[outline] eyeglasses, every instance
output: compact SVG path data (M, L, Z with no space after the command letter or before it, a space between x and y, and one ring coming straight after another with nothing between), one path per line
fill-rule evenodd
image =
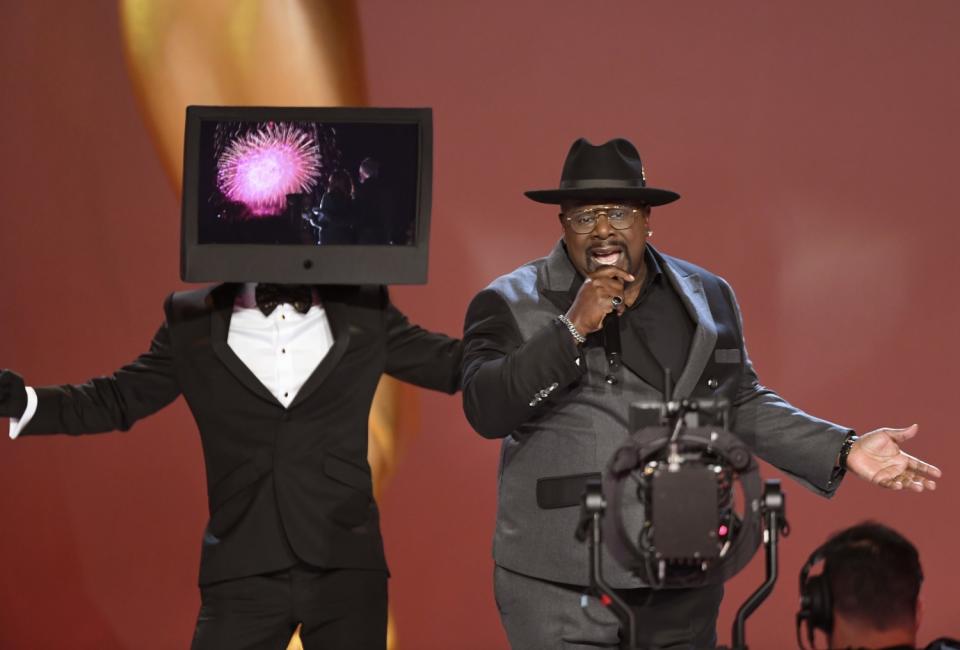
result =
M605 215L608 223L613 229L622 230L630 228L635 222L638 214L642 213L641 209L629 206L615 205L604 205L600 206L592 206L581 208L574 208L565 214L564 218L574 232L578 234L587 234L594 231L601 215Z

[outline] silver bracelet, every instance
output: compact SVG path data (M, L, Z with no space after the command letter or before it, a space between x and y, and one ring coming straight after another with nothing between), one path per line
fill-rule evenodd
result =
M565 315L562 314L558 316L559 321L564 324L576 341L580 344L584 343L586 339L576 328L574 325Z

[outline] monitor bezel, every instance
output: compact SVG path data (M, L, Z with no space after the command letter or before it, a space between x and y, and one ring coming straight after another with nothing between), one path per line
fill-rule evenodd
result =
M262 282L312 284L420 284L427 282L432 188L432 110L428 108L193 106L186 109L181 228L181 279L186 282ZM298 121L340 123L414 124L418 126L418 179L417 183L415 241L408 245L199 244L199 205L201 125L211 121Z

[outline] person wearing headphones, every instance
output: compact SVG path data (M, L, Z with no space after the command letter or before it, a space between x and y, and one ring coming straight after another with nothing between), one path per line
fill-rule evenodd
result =
M876 522L865 522L836 533L812 553L800 572L801 608L797 615L797 640L800 647L804 647L801 635L803 623L807 623L807 641L814 648L814 630L820 630L826 635L830 649L855 649L914 650L917 646L918 631L922 618L922 602L919 596L923 574L917 550L911 542L891 528ZM960 641L941 637L927 646L926 650L960 650ZM812 568L821 561L823 565L820 574L809 576Z

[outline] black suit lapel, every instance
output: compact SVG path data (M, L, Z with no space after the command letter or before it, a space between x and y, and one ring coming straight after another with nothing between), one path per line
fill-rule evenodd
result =
M343 302L343 296L335 292L321 290L322 301L333 335L333 345L298 392L289 408L294 408L306 399L320 387L337 365L347 349L350 341L349 314L349 306Z
M546 259L546 263L538 270L537 285L538 291L558 309L558 313L567 313L583 281L569 260L562 239L555 246Z
M237 291L237 284L225 284L217 287L212 291L210 297L212 301L211 326L211 345L215 354L240 383L262 398L278 406L282 406L269 390L260 382L252 371L240 360L227 343L227 339Z

